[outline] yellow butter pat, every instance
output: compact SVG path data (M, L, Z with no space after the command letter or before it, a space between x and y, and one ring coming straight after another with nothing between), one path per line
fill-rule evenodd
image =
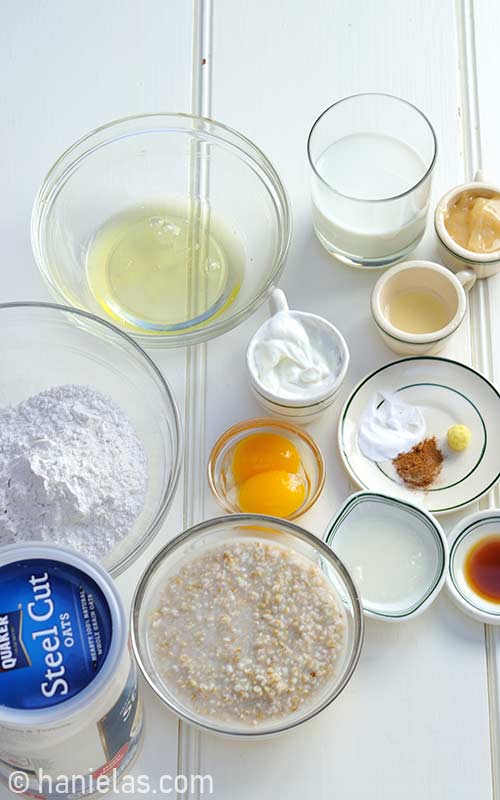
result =
M456 451L464 451L469 445L472 438L472 433L468 427L462 424L456 424L449 428L447 435L447 442L450 448Z

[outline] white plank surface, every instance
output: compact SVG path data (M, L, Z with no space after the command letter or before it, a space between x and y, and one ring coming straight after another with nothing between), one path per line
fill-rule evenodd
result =
M50 299L37 270L31 251L29 232L31 207L38 185L56 157L73 141L98 125L116 118L146 111L190 111L192 9L189 3L148 0L144 3L92 0L63 2L32 0L25 3L9 0L1 4L0 43L0 74L2 78L0 97L1 202L0 235L2 243L1 300ZM136 764L136 772L175 774L177 765L177 722L171 714L159 707L151 693L145 691L146 731L149 739ZM137 578L155 550L182 528L182 488L181 484L165 527L149 550L119 581L125 600L129 601ZM170 382L182 412L184 407L185 352L177 351L153 355ZM0 798L13 796L0 786Z
M495 89L495 49L491 43L498 41L500 34L500 17L498 3L494 0L479 0L474 7L474 15L476 46L476 68L478 119L478 133L481 146L479 156L481 162L479 166L483 169L487 180L500 184L500 146L499 142L500 120L500 106ZM491 364L492 376L498 384L500 377L500 315L497 311L500 307L500 273L486 281L486 326L490 335L489 349L494 357Z
M420 105L435 125L440 147L433 197L464 178L466 152L459 119L464 119L460 30L463 0L327 0L251 2L247 0L214 0L214 37L207 45L213 73L204 102L212 104L213 116L245 133L267 152L280 171L290 193L294 216L294 236L283 284L292 305L324 315L344 331L353 355L350 371L340 403L312 431L322 445L327 463L327 485L319 504L302 522L319 535L336 508L352 489L337 459L334 433L340 405L353 384L374 367L395 358L377 339L368 317L368 295L376 276L356 272L333 262L316 241L311 226L305 138L317 114L337 98L360 91L389 91ZM261 743L245 744L182 732L182 741L189 749L179 763L193 771L213 774L216 800L297 800L310 797L341 800L491 800L489 693L495 681L487 670L483 627L467 621L442 595L430 611L409 625L389 626L369 621L361 663L349 687L325 714L289 736ZM66 145L100 123L123 115L156 110L191 110L192 7L186 0L146 0L139 4L114 0L63 3L9 0L3 4L0 31L0 138L3 188L0 233L4 244L1 299L47 299L32 257L29 239L29 217L34 193L47 168ZM206 362L208 384L197 422L207 431L198 466L202 466L215 439L231 423L260 413L246 386L243 358L247 340L266 315L264 308L238 330L196 351L196 359ZM476 0L478 82L484 167L500 177L499 117L496 82L497 0ZM146 692L147 737L134 771L156 778L163 773L175 774L177 763L177 721ZM180 530L186 515L181 486L164 530L146 555L118 581L127 602L145 562L160 545ZM152 353L172 384L182 412L185 405L186 353ZM473 349L467 324L447 354L469 362ZM500 371L500 324L491 313L493 351ZM500 280L491 279L487 299L490 313L500 299ZM416 256L436 258L431 229ZM203 500L205 517L220 513L205 487ZM203 362L191 375L203 377Z
M476 163L471 164L471 173L476 168L483 168L487 180L500 183L500 150L498 134L500 127L500 106L495 98L494 61L495 48L490 44L500 36L500 20L498 5L494 0L481 0L473 4L465 3L464 15L468 15L475 45L471 67L474 105L476 113ZM490 278L480 287L477 305L477 324L482 354L483 368L498 387L500 379L500 318L498 312L500 305L500 274ZM487 629L488 657L487 662L488 668L491 726L492 775L495 799L500 796L500 629L491 627ZM498 488L489 497L489 504L500 508L500 492Z
M355 272L332 261L315 240L310 220L309 175L305 146L309 128L319 112L337 98L359 91L388 91L404 97L420 105L435 125L439 142L439 158L434 185L435 198L463 177L463 161L460 149L458 59L454 2L343 1L284 5L276 0L267 3L265 15L253 4L218 0L215 7L212 113L247 134L265 150L280 169L290 193L294 215L294 238L283 282L292 305L324 315L344 332L353 356L344 394L369 370L395 358L376 338L368 312L368 295L376 276ZM488 706L483 627L465 621L443 596L421 619L396 627L368 622L366 642L359 669L342 697L320 718L281 741L244 746L201 737L202 771L213 770L218 800L232 797L237 783L239 798L271 798L336 797L340 800L405 797L426 800L451 797L487 799L491 797ZM246 342L264 315L262 311L227 341L215 341L209 345L208 375L223 358L231 360L231 374L209 384L207 403L207 448L229 423L260 413L245 384L243 355ZM339 463L334 442L339 405L313 431L327 459L327 487L316 507L302 523L319 535L351 488ZM466 325L447 354L469 361L470 344ZM436 258L432 229L418 250L419 257Z

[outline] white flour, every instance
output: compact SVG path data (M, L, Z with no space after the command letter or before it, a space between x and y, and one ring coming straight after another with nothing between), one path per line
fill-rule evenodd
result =
M28 399L17 406L0 409L0 544L30 540L42 540L66 544L94 558L105 557L131 529L144 504L147 484L147 461L145 452L127 416L112 400L87 386L65 385L51 388Z

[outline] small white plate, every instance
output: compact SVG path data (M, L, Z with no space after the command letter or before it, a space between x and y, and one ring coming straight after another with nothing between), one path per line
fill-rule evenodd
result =
M500 534L500 509L490 509L469 515L454 528L449 538L450 552L449 569L447 579L447 589L451 597L457 606L469 616L484 623L500 625L500 604L488 600L478 595L467 583L464 573L464 565L467 554L476 542L488 536Z
M470 504L489 491L500 478L500 450L497 433L500 416L500 394L486 378L473 369L453 360L437 357L409 357L383 366L362 380L353 391L345 404L340 417L338 432L339 449L345 468L357 485L363 489L385 493L404 500L418 503L434 514L449 513ZM360 419L374 395L379 391L398 394L403 401L421 408L426 422L426 437L436 436L445 457L440 474L432 486L424 490L409 488L403 484L391 462L375 463L360 453L357 434ZM472 441L468 448L460 453L451 452L446 446L446 435L448 428L458 423L468 426L472 433Z

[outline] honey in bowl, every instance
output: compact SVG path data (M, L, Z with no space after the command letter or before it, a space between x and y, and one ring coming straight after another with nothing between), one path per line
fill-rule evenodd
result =
M490 602L500 604L500 534L492 534L481 539L472 546L466 556L464 564L464 574L466 582L476 595Z
M478 253L490 253L500 250L500 194L484 190L484 192L467 190L460 193L449 205L445 215L445 226L450 236L461 246L468 250Z

